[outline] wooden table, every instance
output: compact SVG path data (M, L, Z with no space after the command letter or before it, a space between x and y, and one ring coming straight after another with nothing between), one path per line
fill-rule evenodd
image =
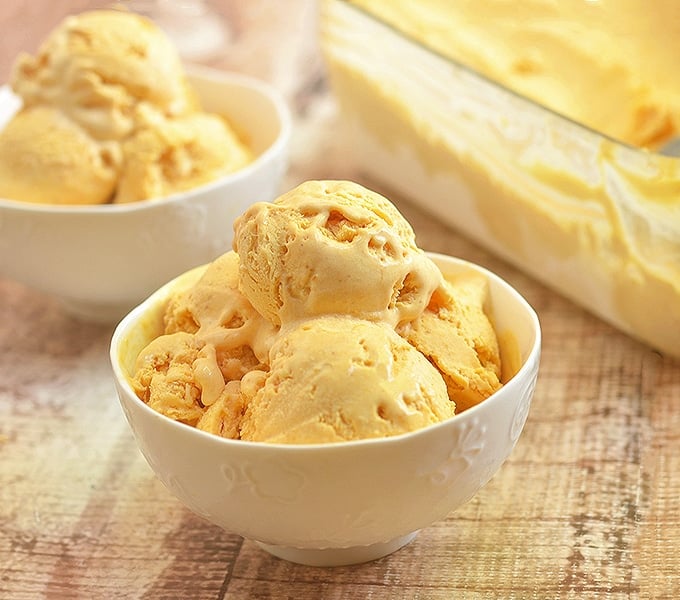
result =
M337 114L326 84L315 37L316 4L308 0L233 2L217 4L231 26L232 38L228 53L213 61L218 66L257 75L281 89L296 113L291 166L284 190L308 178L352 178L389 195L412 223L422 248L464 257L488 267L515 285L539 312L544 334L543 359L535 398L523 436L505 466L473 500L446 519L422 531L411 544L389 557L368 564L330 569L305 567L275 559L250 542L221 530L189 512L156 479L138 451L116 399L107 353L112 327L81 323L67 316L55 301L9 280L0 280L0 599L57 598L264 598L328 599L355 598L488 599L679 598L680 589L680 364L630 339L448 229L410 203L366 179L337 140ZM32 50L63 15L92 5L85 2L15 2L0 4L0 76L6 81L12 59L20 49Z

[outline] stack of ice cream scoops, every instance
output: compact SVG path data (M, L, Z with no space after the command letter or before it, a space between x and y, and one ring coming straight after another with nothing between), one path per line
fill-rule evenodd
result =
M203 111L188 81L176 49L164 33L147 18L122 10L98 10L67 17L45 40L35 56L21 54L14 63L10 87L21 100L23 106L0 133L0 197L35 203L80 204L124 203L164 196L196 187L239 169L252 161L252 154L223 116Z
M271 202L256 203L235 221L233 249L207 265L195 284L172 289L164 309L162 331L139 354L131 382L137 396L155 410L175 420L227 438L274 443L325 443L399 435L442 421L484 400L501 386L501 362L497 337L487 312L489 301L486 278L476 273L446 278L437 266L417 245L412 227L388 199L357 184L344 181L308 181Z

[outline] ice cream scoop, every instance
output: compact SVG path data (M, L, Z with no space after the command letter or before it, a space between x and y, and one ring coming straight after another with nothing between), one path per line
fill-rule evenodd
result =
M241 168L253 160L252 152L241 142L227 121L216 114L195 113L173 119L155 118L143 125L122 144L123 164L114 203L123 203L163 197L173 193L195 188Z
M441 280L441 274L433 263L417 245L413 229L390 201L358 184L347 181L308 181L281 196L273 203L256 203L235 221L233 246L240 256L240 289L260 313L277 324L325 314L344 314L395 324L415 318L424 308Z
M416 319L400 327L397 331L425 356L441 373L446 383L449 397L456 403L457 412L461 412L487 398L501 387L501 361L497 336L485 309L488 303L488 280L475 272L446 280L434 293L426 310Z
M229 251L211 263L202 276L191 288L170 297L164 315L165 333L169 334L181 331L194 334L201 344L210 344L215 348L218 364L225 381L241 378L247 371L259 367L268 361L268 353L278 328L262 317L238 290L238 274L239 256Z
M98 139L121 140L132 132L141 114L150 112L168 116L178 116L196 109L196 100L187 83L178 53L164 32L147 18L123 10L95 10L68 17L46 38L35 56L23 54L16 60L11 77L12 88L22 99L26 106L45 104L58 108Z
M240 425L241 439L277 443L313 443L334 442L390 436L413 431L453 416L455 405L449 400L443 378L424 356L402 338L388 325L345 316L325 316L303 321L283 330L272 348L269 372L253 371L243 378L240 392L246 396L246 408Z
M238 256L230 251L211 263L195 284L170 296L163 317L163 333L153 340L140 353L136 363L133 385L139 396L157 411L171 418L201 427L209 420L214 422L218 411L223 411L234 404L234 388L228 383L238 381L251 370L265 368L270 347L277 330L271 323L260 316L238 290ZM216 402L219 408L203 419L205 411Z
M117 143L102 143L93 139L79 126L59 111L48 107L37 106L22 110L14 116L0 133L0 197L34 203L50 203L58 205L75 204L101 204L110 201L116 184L120 160L120 153Z
M178 332L173 334L158 336L138 355L134 379L130 381L137 394L156 411L171 418L194 426L203 414L205 406L201 399L203 388L197 377L193 364L198 360L201 351L196 339L190 333ZM204 352L202 357L207 358Z

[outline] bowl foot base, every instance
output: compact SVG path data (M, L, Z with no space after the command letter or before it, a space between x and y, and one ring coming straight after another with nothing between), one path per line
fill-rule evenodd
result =
M378 559L388 555L398 550L413 540L419 531L415 531L386 542L368 545L343 548L310 549L273 545L260 542L256 542L261 548L273 555L291 562L312 566L329 567L362 563Z

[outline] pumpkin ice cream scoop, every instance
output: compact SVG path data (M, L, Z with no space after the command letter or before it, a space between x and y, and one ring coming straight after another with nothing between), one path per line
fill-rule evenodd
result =
M116 184L120 159L120 153L117 144L96 141L78 125L60 112L49 107L38 106L24 109L15 115L0 132L0 197L34 203L51 203L56 205L77 204L102 204L110 201Z
M345 316L325 316L300 322L282 331L272 348L270 367L268 373L252 371L242 379L241 391L246 397L246 408L240 425L241 439L275 443L322 443L364 439L402 434L439 422L454 415L455 404L449 400L443 378L426 358L387 325Z
M256 312L238 290L238 256L230 252L212 262L195 284L172 295L164 309L162 334L151 341L140 353L137 359L132 384L139 397L159 412L174 419L202 428L206 422L215 422L214 417L233 405L234 386L249 370L265 368L270 347L276 333L276 328ZM237 435L237 429L232 429L231 435ZM223 427L218 433L226 435Z
M443 376L450 397L456 404L458 413L479 403L501 387L501 362L498 339L488 315L487 305L489 297L487 280L477 273L444 280L433 295L427 308L418 318L398 328L398 332L429 360Z
M162 197L197 187L244 167L253 160L252 152L241 142L225 119L218 115L207 113L195 113L173 119L155 118L146 123L122 144L123 162L117 192L114 199L115 204Z
M134 130L141 111L152 111L168 117L178 116L195 110L197 102L187 83L178 53L165 33L149 19L131 12L119 10L95 10L67 17L46 38L35 56L22 53L14 64L10 85L26 106L44 104L58 108L97 139L121 140Z
M235 221L233 246L240 257L240 289L261 314L276 324L327 314L344 314L394 325L414 318L422 312L441 280L441 275L436 266L416 244L414 232L409 224L390 201L358 184L347 181L310 181L302 184L270 203L256 203Z

